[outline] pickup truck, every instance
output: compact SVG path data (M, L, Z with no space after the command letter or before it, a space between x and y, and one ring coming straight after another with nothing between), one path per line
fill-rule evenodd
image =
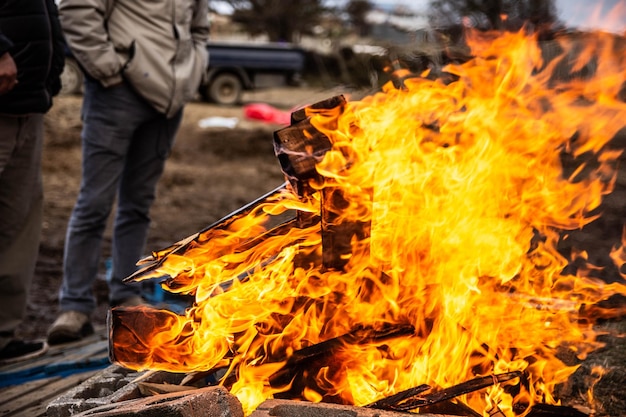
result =
M207 45L209 56L209 61L205 82L199 87L199 95L207 101L224 105L234 105L240 103L244 91L266 86L267 83L289 85L297 85L305 65L305 51L291 44L273 43L247 43L211 42ZM67 48L65 69L62 75L62 94L81 94L84 77L82 70Z

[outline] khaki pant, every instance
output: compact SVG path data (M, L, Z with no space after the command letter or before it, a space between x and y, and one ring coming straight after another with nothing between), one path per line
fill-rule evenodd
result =
M41 159L43 136L43 114L16 117L0 115L0 348L4 347L11 339L14 332L25 316L28 294L34 272L39 249L42 219L43 197L41 173Z

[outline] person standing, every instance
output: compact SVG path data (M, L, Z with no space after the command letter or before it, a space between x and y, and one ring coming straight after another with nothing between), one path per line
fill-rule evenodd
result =
M108 218L117 197L117 205L113 224L111 276L109 280L109 302L112 307L143 304L139 285L127 285L121 281L136 270L136 263L143 255L150 220L149 211L155 197L156 185L163 171L181 121L184 105L195 96L206 71L208 56L206 45L209 35L208 0L60 0L59 7L61 25L72 53L86 73L82 112L82 175L79 193L68 224L64 252L63 280L59 294L60 315L48 330L48 344L55 344L78 340L93 332L90 317L96 305L93 290L100 258L101 245Z
M64 64L64 45L56 7L54 0L3 0L0 4L0 289L0 363L9 363L41 355L46 351L47 345L42 341L26 341L15 338L15 331L24 319L28 295L34 273L39 248L42 219L43 196L41 164L44 114L52 107L52 97L60 91L60 77Z

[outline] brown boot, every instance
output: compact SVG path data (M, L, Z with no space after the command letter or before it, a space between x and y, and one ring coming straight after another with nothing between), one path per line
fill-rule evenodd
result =
M79 340L95 332L87 314L77 311L73 311L69 310L61 313L49 329L47 340L50 345L66 343Z

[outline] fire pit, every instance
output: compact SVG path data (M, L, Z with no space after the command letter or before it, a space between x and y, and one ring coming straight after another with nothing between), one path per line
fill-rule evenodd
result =
M587 415L579 410L560 406L555 389L567 383L583 359L603 345L596 327L598 320L623 316L623 307L603 305L608 298L626 295L624 280L608 283L594 277L582 251L569 259L558 251L558 242L595 219L603 197L612 191L616 178L616 162L621 152L611 142L625 129L626 107L623 96L626 64L623 38L597 33L558 37L550 47L541 49L536 37L521 33L469 34L473 59L445 67L445 77L396 73L396 85L389 84L379 93L354 102L340 95L292 113L292 125L275 133L275 149L287 183L194 235L144 259L130 280L161 279L164 290L196 297L184 315L148 308L112 309L110 320L111 359L123 367L138 370L157 370L187 374L187 383L211 376L239 400L248 416L269 398L406 411L474 416ZM619 269L626 260L623 246L610 253ZM564 160L573 161L574 168L565 167ZM590 393L587 410L594 408ZM575 259L578 268L568 272Z

